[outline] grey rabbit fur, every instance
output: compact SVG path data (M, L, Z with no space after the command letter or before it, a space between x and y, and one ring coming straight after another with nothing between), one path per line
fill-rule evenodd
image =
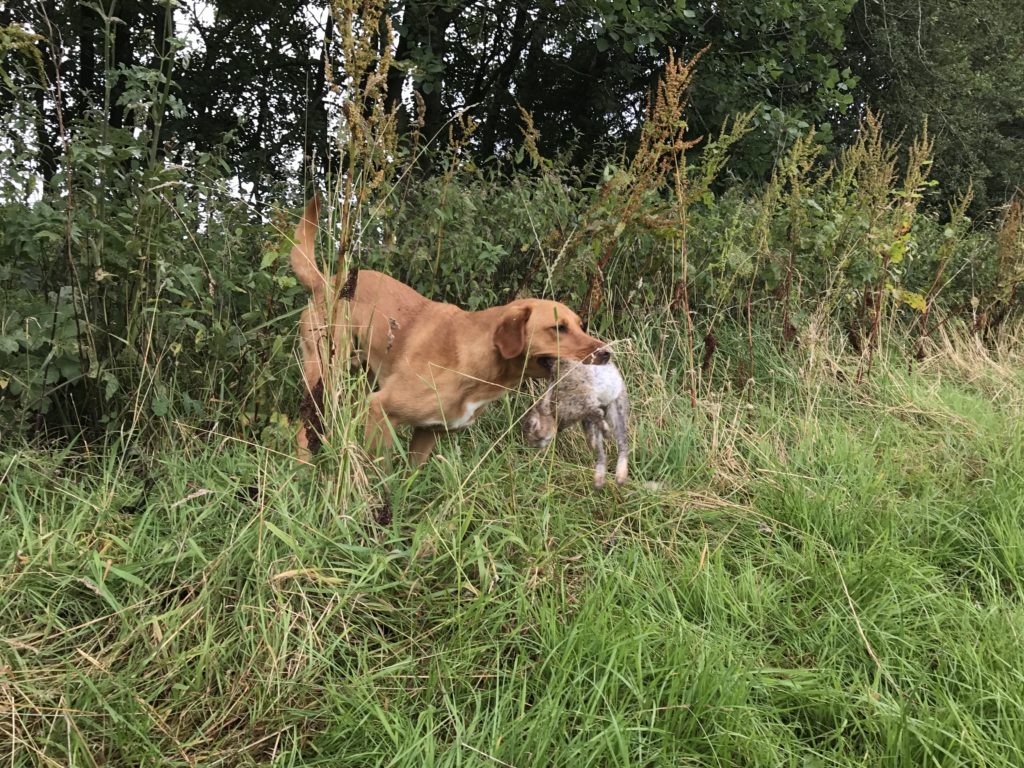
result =
M559 368L552 373L552 382L541 399L528 410L523 421L523 431L527 444L535 448L545 448L559 429L581 422L589 446L595 453L594 487L599 490L604 486L606 470L605 437L614 438L618 451L615 478L620 485L627 480L629 447L627 429L629 414L629 403L624 382L615 364L593 365L560 361Z

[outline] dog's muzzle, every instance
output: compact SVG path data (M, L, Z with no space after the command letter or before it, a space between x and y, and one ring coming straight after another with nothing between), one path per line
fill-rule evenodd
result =
M611 350L607 347L601 347L579 361L585 364L600 365L608 363L612 355ZM541 356L536 358L536 364L550 372L554 372L558 365L560 358L553 356Z

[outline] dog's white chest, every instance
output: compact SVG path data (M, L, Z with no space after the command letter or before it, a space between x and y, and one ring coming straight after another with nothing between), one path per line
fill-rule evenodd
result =
M447 421L447 429L459 429L468 426L475 420L478 410L489 402L488 400L474 401L468 399L463 407L462 413L457 418Z

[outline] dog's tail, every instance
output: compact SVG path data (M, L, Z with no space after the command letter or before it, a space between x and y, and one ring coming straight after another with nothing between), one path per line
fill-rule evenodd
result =
M322 296L327 285L327 278L317 265L314 246L317 238L320 203L319 195L315 194L308 202L294 234L294 243L290 257L292 267L299 281L316 297Z

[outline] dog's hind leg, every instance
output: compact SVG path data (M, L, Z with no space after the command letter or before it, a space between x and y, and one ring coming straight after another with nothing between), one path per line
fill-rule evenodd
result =
M300 407L300 425L297 436L297 441L299 449L299 458L305 461L309 461L313 455L317 454L322 446L323 428L323 384L322 380L316 383L307 393Z

